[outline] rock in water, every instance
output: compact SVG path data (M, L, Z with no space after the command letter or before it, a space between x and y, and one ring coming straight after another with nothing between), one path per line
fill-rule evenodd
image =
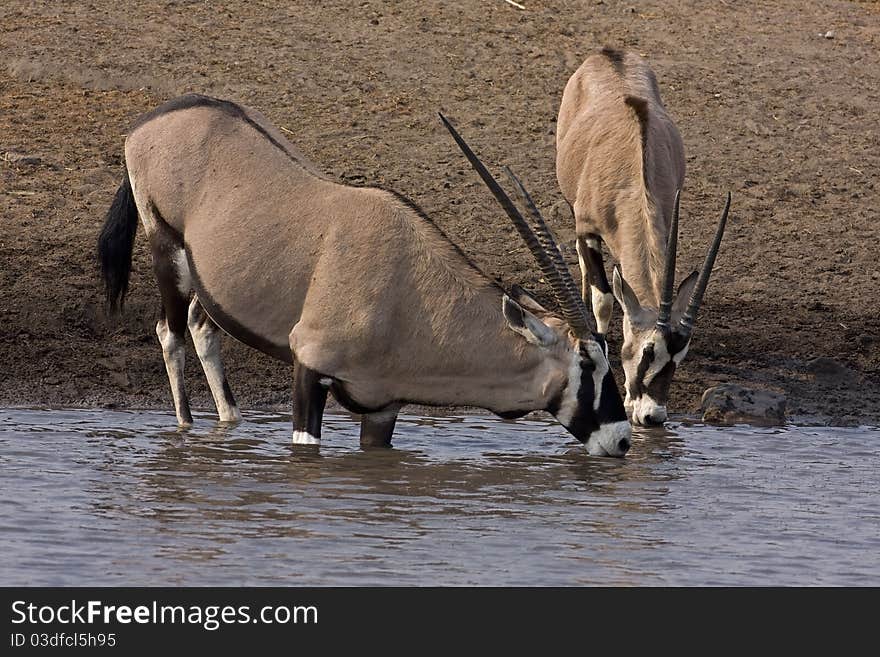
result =
M704 422L722 424L748 423L753 424L785 424L786 398L784 394L762 389L753 389L733 384L723 384L708 389L703 393L701 405Z

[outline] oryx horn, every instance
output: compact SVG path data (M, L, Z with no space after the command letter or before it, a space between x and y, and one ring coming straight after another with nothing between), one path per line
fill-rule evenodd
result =
M553 259L544 248L534 231L495 179L443 114L439 113L441 120L463 153L505 211L533 255L542 273L550 286L556 301L570 327L577 336L585 338L589 331L586 315L582 310L583 304L579 308L572 298L565 283L564 278Z
M714 240L704 262L687 308L680 320L681 327L680 331L685 337L689 337L693 330L694 323L710 277L723 235L731 203L731 194L728 192L725 206L717 227Z
M676 190L673 213L667 244L665 265L661 299L656 327L662 332L670 329L670 321L673 298L674 281L676 268L677 245L680 199L681 190Z
M554 264L561 287L565 290L566 304L560 306L566 318L576 335L585 336L587 331L592 331L589 320L592 316L586 308L573 280L557 243L545 221L537 208L530 195L516 175L507 167L503 167L506 173L514 184L533 218L536 235L543 249L550 257Z

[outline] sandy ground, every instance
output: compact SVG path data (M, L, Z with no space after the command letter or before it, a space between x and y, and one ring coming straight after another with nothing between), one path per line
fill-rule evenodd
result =
M880 163L880 6L875 2L812 1L523 1L523 12L501 0L286 3L260 1L119 3L106 0L67 3L5 0L0 10L0 405L171 406L154 328L159 303L143 239L138 239L127 314L120 320L105 317L94 262L95 239L121 174L123 136L134 118L168 98L191 90L237 100L264 111L322 169L344 181L389 186L413 198L490 276L546 293L529 256L436 119L436 110L445 110L489 163L508 164L525 179L575 265L572 221L554 209L561 199L554 172L555 117L565 81L589 52L605 44L635 49L649 59L658 76L665 101L683 134L687 155L679 272L699 266L727 189L735 198L728 230L690 352L672 388L671 411L695 414L704 388L720 382L734 382L786 392L792 418L844 423L880 421L880 260L877 174ZM244 408L288 406L290 369L229 340L226 355L231 382ZM196 407L211 403L194 355L190 352L189 385ZM620 334L618 308L610 340L616 352ZM818 357L833 358L839 366L816 366Z

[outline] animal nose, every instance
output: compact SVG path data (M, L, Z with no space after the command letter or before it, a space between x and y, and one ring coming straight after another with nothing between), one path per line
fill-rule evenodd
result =
M636 406L632 415L633 422L640 425L661 425L667 420L667 413L665 405L659 405L652 403L646 403L640 406Z
M624 455L629 449L631 445L630 441L626 438L622 438L618 443L618 450Z

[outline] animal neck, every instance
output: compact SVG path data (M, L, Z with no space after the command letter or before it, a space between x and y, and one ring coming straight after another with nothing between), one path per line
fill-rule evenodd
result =
M629 248L622 249L619 257L624 278L636 294L642 306L658 309L662 291L666 245L668 237L668 230L660 206L654 200L646 184L641 191L638 207L631 217L633 222L629 242Z
M430 334L420 339L419 350L432 355L412 376L406 387L419 398L412 400L435 405L460 405L481 407L500 413L545 409L564 384L565 375L548 354L547 350L530 343L508 327L502 313L502 297L499 289L487 289L469 298L458 297L442 315L449 317L434 324Z
M628 196L630 210L627 214L631 222L628 239L629 246L620 257L624 277L636 293L643 306L658 307L661 291L666 239L666 231L660 207L651 191L654 182L649 143L650 130L649 115L649 103L641 97L626 97L626 103L633 112L635 130L631 140L634 147L630 152L633 158L634 184Z
M667 119L659 99L653 104L639 99L632 103L628 100L639 123L640 137L637 142L635 167L638 171L635 212L631 214L634 222L629 236L630 248L626 250L628 263L621 258L624 276L637 295L642 305L657 309L661 299L670 221L674 203L674 187L670 186L671 178L679 169L674 154L664 155L662 149L658 151L657 131L671 130L677 134L673 127L666 127ZM646 78L645 83L650 88L653 80ZM677 181L677 187L681 186L683 172Z

